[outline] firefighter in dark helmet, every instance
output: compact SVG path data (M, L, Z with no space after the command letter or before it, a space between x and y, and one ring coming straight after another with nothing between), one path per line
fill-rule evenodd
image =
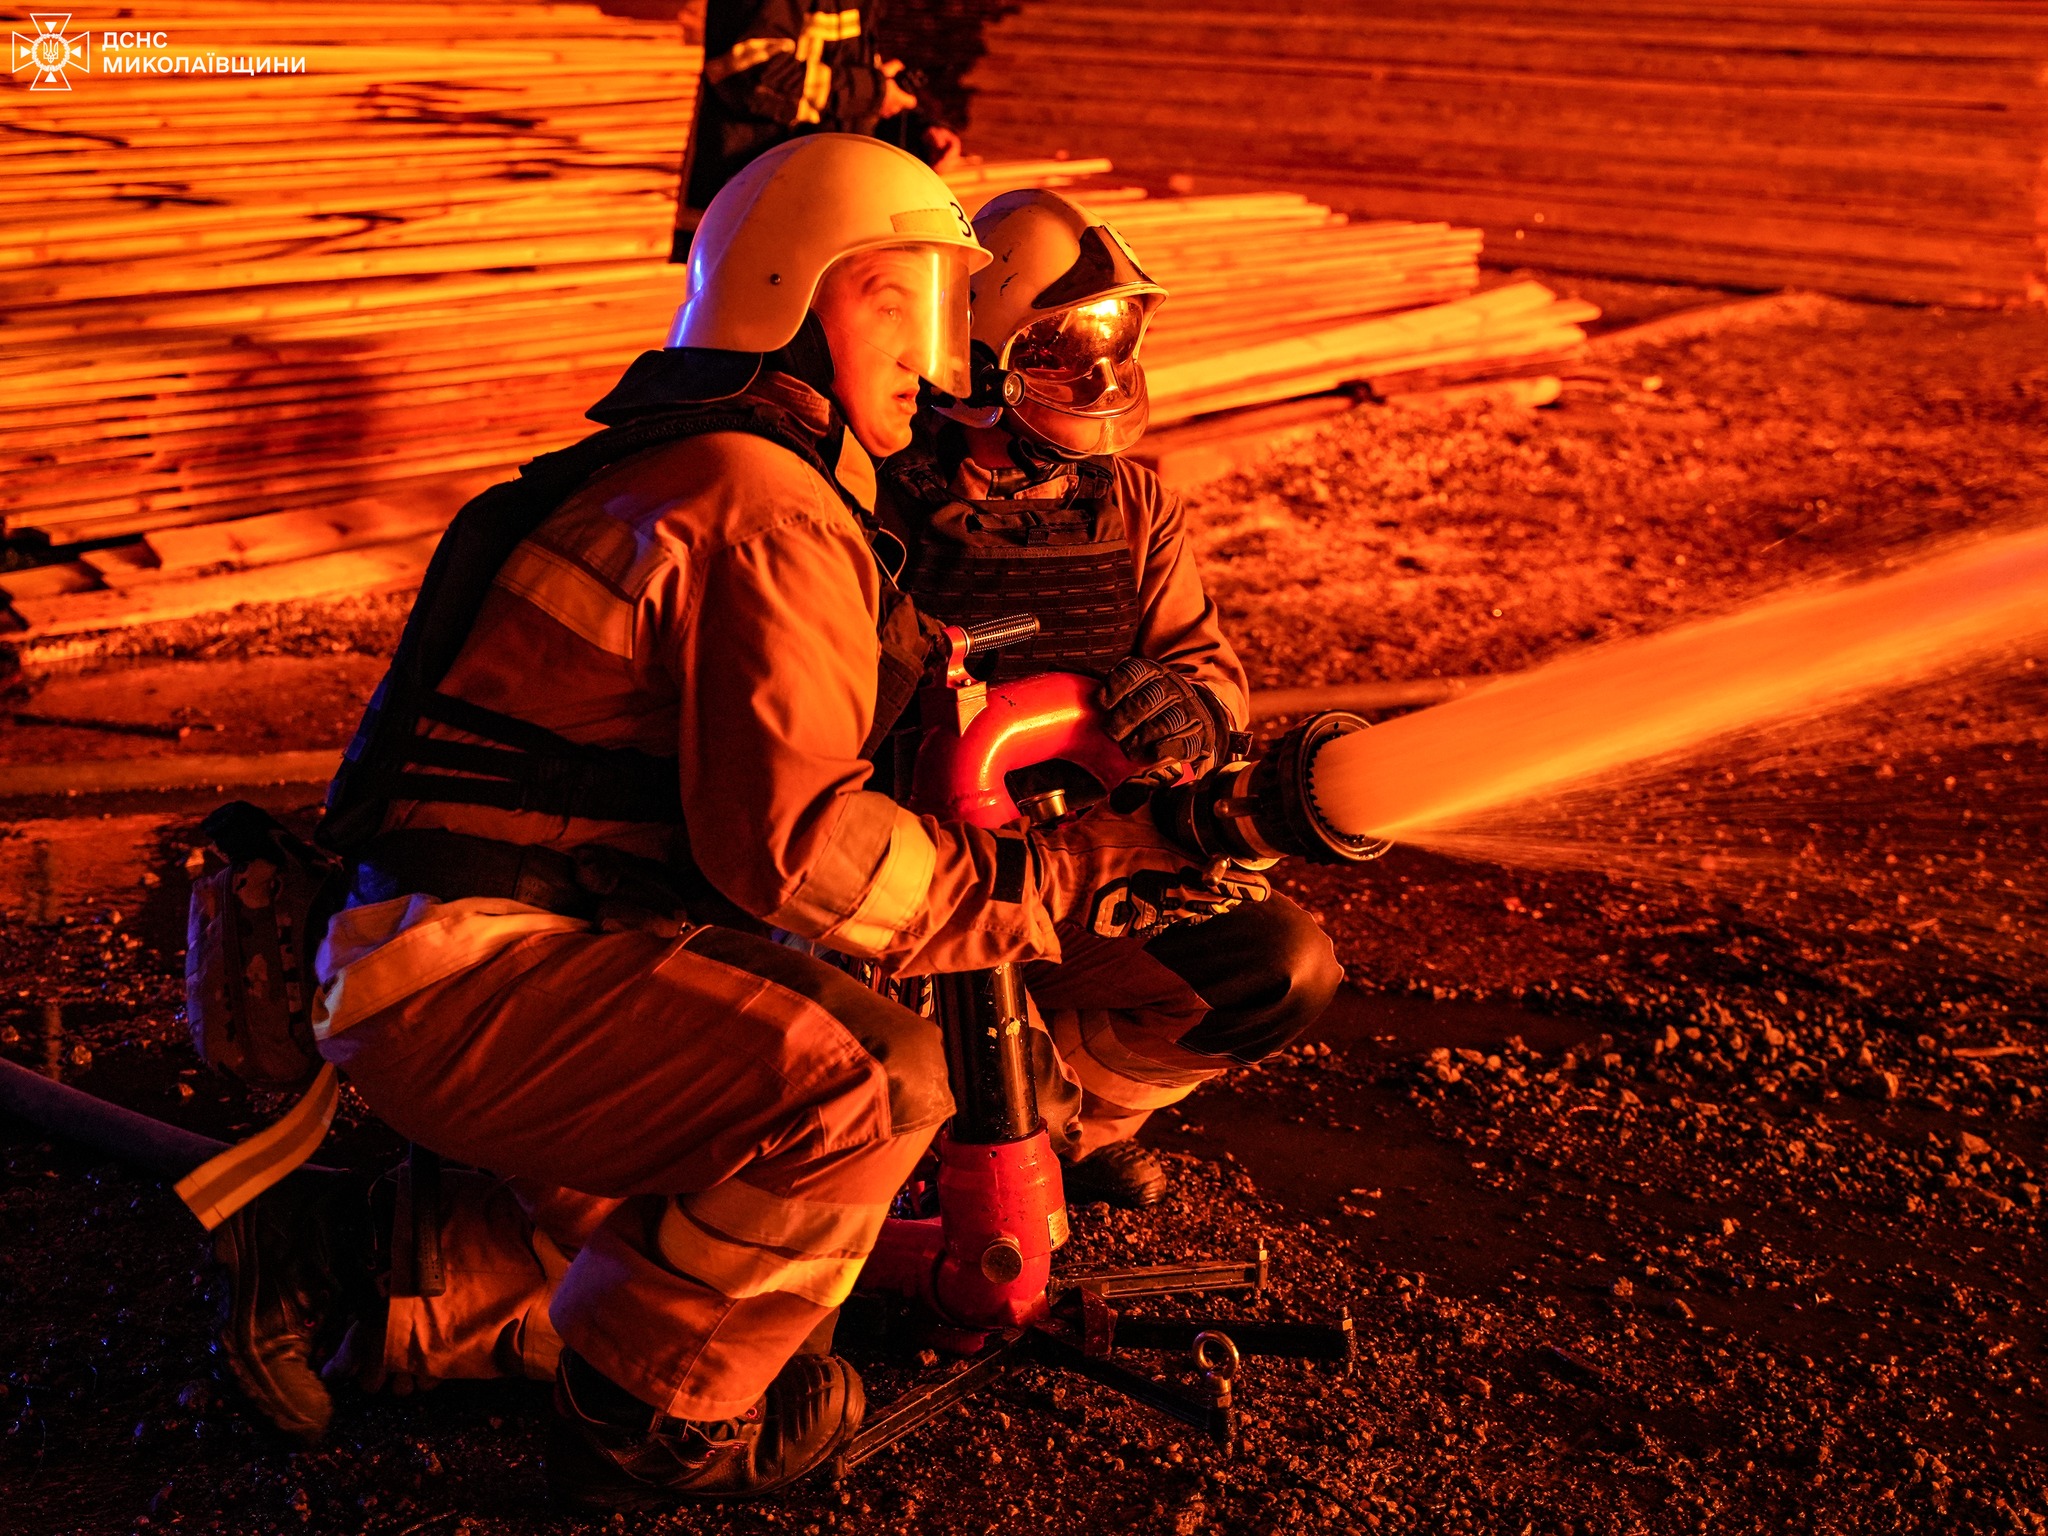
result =
M992 199L973 221L977 236L995 259L972 278L974 385L967 397L930 396L911 447L884 464L876 516L907 548L899 583L924 614L961 624L1021 612L1040 619L1037 642L988 657L993 678L1061 668L1100 676L1108 724L1131 756L1164 772L1208 767L1248 720L1247 680L1197 572L1181 506L1149 471L1120 457L1144 433L1150 409L1139 350L1152 314L1165 297L1114 230L1055 192L1022 190ZM1068 1161L1068 1198L1140 1206L1158 1199L1167 1181L1160 1162L1132 1138L1146 1117L1227 1070L1277 1053L1323 1012L1342 976L1327 940L1301 909L1276 893L1196 925L1179 925L1145 938L1085 935L1065 943L1061 960L1033 962L1026 978L1054 1051L1040 1051L1040 1102Z
M942 168L960 157L960 136L930 115L930 104L918 98L925 85L897 59L884 57L877 36L879 0L850 5L840 0L710 0L704 16L705 59L678 201L671 260L683 263L703 214L718 191L754 157L794 137L823 132L874 134Z

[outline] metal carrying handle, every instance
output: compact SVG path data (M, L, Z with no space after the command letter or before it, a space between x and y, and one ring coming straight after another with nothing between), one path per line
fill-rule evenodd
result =
M967 690L974 690L977 700L986 689L965 670L969 657L1032 641L1040 632L1039 620L1033 615L1014 615L969 626L951 624L943 625L933 643L930 665L943 673L942 686L965 698ZM973 711L960 716L958 723L963 729Z
M984 653L1027 642L1037 637L1040 631L1040 621L1033 615L1015 615L964 627L969 655Z
M1234 1379L1241 1363L1241 1356L1236 1344L1225 1332L1206 1330L1197 1334L1192 1342L1191 1353L1195 1364L1212 1380L1228 1383Z

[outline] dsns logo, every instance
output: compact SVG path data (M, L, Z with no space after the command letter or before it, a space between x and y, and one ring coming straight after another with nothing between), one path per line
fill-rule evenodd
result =
M29 19L37 29L33 35L12 34L13 50L12 73L32 68L36 73L31 90L68 90L72 88L66 72L70 68L87 69L87 35L65 36L71 15L32 14Z

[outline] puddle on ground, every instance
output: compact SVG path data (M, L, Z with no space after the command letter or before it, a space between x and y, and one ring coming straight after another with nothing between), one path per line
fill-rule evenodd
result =
M88 1037L104 1041L106 1025L126 1021L130 1011L120 1006L89 1002L62 1004L22 997L15 1006L0 1008L0 1045L8 1059L52 1079L72 1083L103 1064L104 1054L86 1042Z
M0 918L39 924L55 923L67 916L79 917L106 905L131 906L163 882L158 870L160 838L171 817L158 813L97 817L29 819L0 826Z
M40 1067L45 1076L61 1081L65 1050L62 1010L57 1003L45 1003L40 1010L38 1040Z
M64 920L105 921L114 912L132 916L160 886L161 836L169 819L159 813L119 816L20 820L0 826L0 921L48 927ZM26 1008L7 1012L3 1040L41 1074L58 1081L74 1078L93 1062L93 1052L68 1031L64 1008L54 1001L30 1002Z

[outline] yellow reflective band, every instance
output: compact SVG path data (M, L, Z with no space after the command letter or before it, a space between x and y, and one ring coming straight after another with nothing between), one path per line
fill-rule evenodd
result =
M796 116L797 123L819 122L830 95L832 71L822 60L823 49L829 44L853 40L860 35L861 12L856 8L834 12L815 13L808 18L795 44L796 57L806 62L805 81Z
M209 1232L307 1161L324 1139L338 1106L338 1072L331 1063L323 1065L308 1090L285 1115L265 1130L220 1153L177 1182L173 1190Z
M537 935L589 931L588 922L502 898L474 897L443 903L421 894L344 910L330 924L315 964L323 981L312 1008L312 1033L320 1041L426 988L485 961L511 945Z
M822 120L822 109L829 97L832 73L830 67L814 57L806 61L805 83L795 119L800 123L818 122Z
M590 644L610 654L630 660L634 650L634 606L584 567L530 540L518 545L497 574L495 584L528 602Z
M795 1295L825 1307L839 1306L851 1292L867 1254L798 1255L732 1240L702 1225L673 1199L667 1205L657 1231L657 1244L664 1260L681 1273L706 1284L729 1298L741 1299L778 1292Z
M677 1198L695 1220L733 1239L813 1254L865 1254L874 1246L887 1211L887 1204L828 1202L776 1195L732 1178L707 1190Z
M808 16L801 34L802 39L820 44L853 40L859 36L861 29L861 11L857 8L849 8L836 12L819 12Z
M936 848L919 819L900 807L892 807L894 814L887 849L864 896L853 912L841 923L820 936L838 950L855 955L880 954L896 941L926 908L936 867Z
M707 61L703 72L707 81L716 84L733 75L758 66L779 55L795 51L798 45L795 40L784 37L755 37L743 39L729 52L717 59Z
M867 954L892 941L926 899L937 856L919 822L886 796L862 790L845 798L828 838L813 857L801 885L764 917L769 923L853 954L857 942Z

